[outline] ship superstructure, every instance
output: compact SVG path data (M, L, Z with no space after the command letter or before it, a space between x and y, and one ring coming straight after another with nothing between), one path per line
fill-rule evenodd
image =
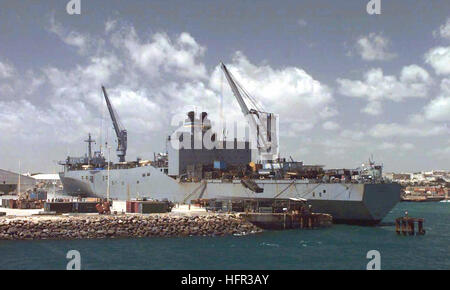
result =
M251 141L221 140L214 133L208 135L208 144L204 144L205 136L211 129L211 123L206 112L188 112L184 127L188 129L184 132L171 135L166 142L172 142L174 138L184 144L193 145L200 136L200 146L168 146L167 152L154 154L153 160L145 160L125 161L125 151L118 151L119 163L106 162L100 152L91 157L76 159L69 157L62 164L65 170L59 174L66 193L77 196L85 196L108 197L121 200L140 197L170 200L174 202L188 202L193 199L204 198L299 198L306 199L314 211L331 214L336 222L376 224L391 210L400 199L400 185L393 183L385 183L382 177L382 166L371 161L366 165L353 169L326 169L320 165L307 165L292 159L279 158L277 149L277 130L273 130L273 120L277 118L275 114L249 108L245 102L238 85L224 64L220 64L251 128L257 132L254 137L258 145L253 148ZM253 158L255 149L257 158ZM106 90L102 89L107 99ZM216 145L212 149L210 143Z

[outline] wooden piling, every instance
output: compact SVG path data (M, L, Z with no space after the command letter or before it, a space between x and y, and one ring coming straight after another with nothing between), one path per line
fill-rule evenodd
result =
M401 231L403 235L406 235L406 221L407 220L403 219L401 221Z
M414 235L415 229L415 225L414 220L409 219L408 221L407 219L408 229L408 234L410 235Z
M425 233L423 226L424 219L422 218L413 218L405 216L406 217L401 217L396 219L395 224L396 222L396 233L400 235L400 234L407 235L424 235ZM415 225L416 221L418 225L418 229L416 233L415 229Z
M423 228L423 224L424 220L423 219L419 219L418 222L418 230L417 234L419 235L423 235L425 234L425 230Z

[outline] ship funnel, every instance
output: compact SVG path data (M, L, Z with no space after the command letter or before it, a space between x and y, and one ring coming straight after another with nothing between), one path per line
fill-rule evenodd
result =
M187 113L187 115L191 122L193 123L194 121L195 116L195 112L193 111L191 111Z

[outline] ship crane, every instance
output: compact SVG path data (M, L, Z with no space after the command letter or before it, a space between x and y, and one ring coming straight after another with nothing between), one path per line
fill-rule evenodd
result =
M221 68L223 71L234 95L237 100L242 112L249 123L251 132L256 132L256 140L260 161L276 160L278 158L277 154L272 152L272 146L276 146L276 136L272 136L273 131L277 135L276 128L272 128L272 120L275 120L275 115L272 113L267 113L258 105L256 100L249 94L246 91L233 76L226 66L222 63L220 63ZM255 108L249 108L244 99L245 97Z
M118 143L116 152L119 159L119 162L125 162L125 159L127 147L127 130L125 129L124 128L120 122L119 118L112 105L108 97L106 90L104 86L102 86L102 89L106 102L111 118L113 125L117 138Z

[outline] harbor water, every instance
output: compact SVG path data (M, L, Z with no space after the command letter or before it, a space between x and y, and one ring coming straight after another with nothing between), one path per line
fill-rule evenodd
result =
M65 269L68 262L66 255L69 250L76 250L81 253L81 269L257 269L365 269L369 260L366 256L368 251L376 250L381 253L381 269L450 269L450 203L429 202L421 203L404 202L397 205L379 226L371 227L336 225L326 229L308 230L268 231L261 234L242 236L213 237L155 238L98 240L26 241L0 241L0 269ZM426 234L422 236L402 236L396 234L394 220L404 214L407 209L410 217L424 217Z

